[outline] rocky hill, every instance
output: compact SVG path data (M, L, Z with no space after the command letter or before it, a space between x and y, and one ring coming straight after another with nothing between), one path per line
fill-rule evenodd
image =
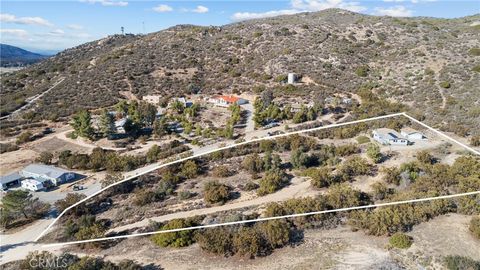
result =
M369 16L336 9L313 13L307 13L241 22L218 27L205 27L182 25L146 35L115 35L67 50L19 72L3 77L1 98L2 114L7 114L21 104L29 97L42 92L62 77L66 79L60 85L44 96L32 115L36 119L67 116L82 108L95 108L115 104L128 91L139 97L148 94L176 95L199 91L203 93L258 91L273 89L276 95L304 95L314 100L339 91L355 92L364 85L377 94L409 105L412 113L425 116L426 121L448 130L477 132L480 125L480 29L476 22L480 21L480 14L456 19L400 18ZM280 82L288 71L301 75L304 83L288 88Z
M3 67L22 66L30 64L35 63L47 57L47 56L42 55L35 53L13 46L5 44L0 44L0 66Z

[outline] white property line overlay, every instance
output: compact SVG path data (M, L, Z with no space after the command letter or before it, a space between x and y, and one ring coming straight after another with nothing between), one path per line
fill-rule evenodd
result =
M401 201L383 203L360 206L343 208L329 210L292 214L279 216L260 218L256 219L212 224L195 226L175 229L164 230L149 232L115 236L68 242L47 244L43 245L43 247L53 247L58 246L71 245L94 242L109 240L121 239L159 234L176 232L189 230L193 230L226 226L273 220L306 216L330 213L343 212L347 211L365 209L389 206L412 203L454 198L459 197L480 194L480 191L474 191L465 193L424 198Z
M122 183L136 178L142 175L152 172L161 168L206 155L216 152L255 142L274 139L299 134L331 128L366 122L378 120L400 116L404 116L420 124L467 149L480 156L480 152L479 152L448 136L439 131L428 126L412 117L408 116L405 112L401 113L397 113L369 118L358 120L342 123L337 123L319 127L296 131L265 137L253 139L251 140L233 144L215 149L210 150L202 153L179 159L168 163L161 164L142 173L131 176L116 182L90 195L65 209L61 212L59 216L55 218L51 224L44 230L41 233L33 242L36 242L47 233L56 222L69 210L97 195L107 189Z

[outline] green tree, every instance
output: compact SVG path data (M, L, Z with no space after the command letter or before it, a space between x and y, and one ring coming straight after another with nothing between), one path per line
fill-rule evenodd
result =
M29 206L31 205L32 201L32 193L31 195L28 191L20 190L13 190L9 192L2 198L2 207L7 211L13 213L17 212L23 214L24 218L28 218L26 211Z
M154 121L153 132L158 138L160 138L168 133L168 127L167 122L165 117L160 118L162 119L158 119Z
M129 106L127 101L126 100L122 100L116 104L115 107L116 112L119 113L124 116L128 113L128 108Z
M111 115L105 108L101 113L99 121L99 132L105 137L107 137L115 133L116 129L113 115Z
M70 125L74 128L76 134L79 136L87 138L91 138L93 134L93 129L91 125L91 117L90 113L86 110L82 110L73 116L73 120Z
M155 120L157 111L157 108L153 105L147 102L141 102L139 103L138 108L138 112L140 120L140 123L144 126L152 126Z

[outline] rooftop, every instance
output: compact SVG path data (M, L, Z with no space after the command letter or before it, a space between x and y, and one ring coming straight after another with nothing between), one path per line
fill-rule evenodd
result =
M392 140L395 139L405 139L403 136L396 131L392 129L384 128L380 128L373 131L375 132L386 139Z
M27 172L36 174L41 175L45 175L49 177L56 178L57 178L64 174L69 172L60 168L55 167L41 164L30 164L21 171L23 172Z
M10 182L14 181L18 179L20 179L23 177L20 174L16 173L12 173L4 176L0 176L0 183L2 184L6 184Z
M218 99L222 99L226 101L226 102L233 103L234 103L241 99L239 97L231 96L218 96L214 98Z
M422 133L419 131L409 127L405 127L404 129L403 127L401 131L408 134L415 133Z

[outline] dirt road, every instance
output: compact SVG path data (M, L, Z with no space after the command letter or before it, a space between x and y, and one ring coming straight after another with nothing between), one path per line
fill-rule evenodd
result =
M192 210L190 211L178 212L161 216L145 219L141 221L111 229L110 232L118 232L134 228L145 226L149 224L150 220L160 222L180 218L185 218L200 215L212 214L213 213L225 211L266 204L272 202L284 201L293 198L313 196L321 192L317 191L313 191L310 187L310 180L303 178L293 178L290 185L272 194L248 200L243 200L242 197L224 205Z

